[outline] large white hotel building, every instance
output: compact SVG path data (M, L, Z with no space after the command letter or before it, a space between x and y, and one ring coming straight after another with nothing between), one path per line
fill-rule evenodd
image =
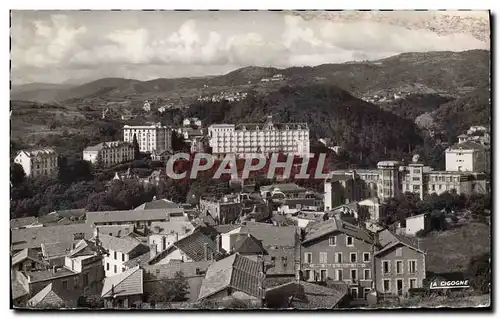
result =
M309 130L307 123L274 123L270 116L265 123L257 124L244 123L238 124L217 124L211 125L208 129L210 140L209 144L212 148L212 153L216 155L233 154L240 157L263 154L282 152L286 154L302 156L308 156L310 151Z
M165 126L161 125L161 123L155 123L157 124L149 125L133 126L125 125L123 129L124 131L124 141L126 142L133 143L133 138L135 133L139 146L141 152L148 152L152 153L155 152L159 154L167 150L171 150L172 146L172 133L171 129Z

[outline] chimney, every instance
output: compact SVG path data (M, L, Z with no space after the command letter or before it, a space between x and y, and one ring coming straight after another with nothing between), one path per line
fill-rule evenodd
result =
M157 244L152 244L150 248L150 259L154 258L157 254Z
M204 243L204 260L207 261L208 261L208 243Z
M179 235L178 232L175 232L175 241L176 243L179 239Z
M54 274L55 273L57 272L57 266L55 265L53 265L52 269Z
M220 252L221 248L221 236L219 233L216 237L216 246L217 252Z

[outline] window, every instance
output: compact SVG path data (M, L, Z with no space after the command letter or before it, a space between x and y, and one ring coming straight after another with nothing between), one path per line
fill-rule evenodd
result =
M369 262L370 260L370 253L368 252L364 252L363 255L363 262Z
M369 293L370 293L371 289L372 288L364 288L363 291L363 298L366 300Z
M351 280L354 281L358 279L357 273L357 269L351 269Z
M332 236L330 237L329 238L329 246L336 246L336 236Z
M336 254L335 261L338 263L342 263L342 254L341 252L337 252Z
M401 257L402 255L402 248L400 247L401 248L397 248L396 251L396 256Z
M122 267L122 272L125 272L125 267Z
M357 253L355 252L351 252L350 255L350 262L352 263L356 263L357 261Z
M390 272L390 262L388 261L383 261L382 264L383 273L386 274Z
M383 292L390 292L390 279L384 279L383 282Z
M125 261L125 255L126 254L122 253L122 261Z
M275 262L275 258L276 260L275 256L272 256L271 259L271 261L274 265Z
M349 236L347 236L346 239L346 246L351 246L355 245L353 243L353 237Z
M69 281L65 280L63 282L62 280L62 285L63 289L68 289L68 282Z
M420 169L414 169L413 172L415 174L420 174Z
M117 273L117 267L118 266L114 265L114 273Z
M106 263L106 270L109 271L110 270L110 266L109 263Z
M115 250L114 255L114 259L117 260L118 258L117 257L117 253Z
M408 263L408 267L409 273L416 273L417 268L416 261L417 260L409 260Z
M307 280L311 280L311 270L305 270L305 279Z
M325 269L321 269L320 272L320 280L323 282L327 280L327 270Z
M416 288L417 288L417 279L413 278L410 278L409 281L409 289Z
M343 271L341 269L337 269L336 274L337 276L336 277L337 281L342 281L343 279Z
M312 263L312 253L305 253L304 258L306 263Z
M89 281L88 273L84 273L83 276L83 286L86 287L88 285Z
M363 272L364 280L370 280L371 278L371 273L370 269L364 269Z
M320 252L319 255L319 263L323 264L328 263L328 253L326 252Z
M353 299L357 299L358 297L358 288L356 287L352 287L354 288L350 288L350 294Z
M403 261L396 261L396 273L398 274L402 274L403 272Z

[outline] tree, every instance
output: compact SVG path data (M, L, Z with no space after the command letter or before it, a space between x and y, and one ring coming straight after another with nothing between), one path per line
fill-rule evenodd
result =
M176 272L173 279L163 279L159 281L158 288L155 292L148 297L148 301L154 303L159 303L178 302L185 301L187 296L189 292L189 285L182 272Z
M10 179L13 186L18 186L24 182L26 176L23 168L20 164L16 163L15 163L10 166Z
M484 294L490 292L491 274L490 253L485 253L479 256L472 257L469 263L469 272L472 278L471 286L476 290Z
M133 138L134 157L135 160L139 160L141 158L140 153L140 149L135 132Z

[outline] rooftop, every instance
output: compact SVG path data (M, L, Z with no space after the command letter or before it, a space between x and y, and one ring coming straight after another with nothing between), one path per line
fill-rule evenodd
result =
M110 277L106 277L104 280L102 292L100 297L111 297L133 295L142 295L143 291L143 269L137 266L119 274Z
M65 256L74 248L73 244L77 244L73 240L72 241L68 241L52 243L42 243L41 246L42 251L44 258L50 259L52 258Z
M50 155L54 155L57 153L51 148L42 148L44 149L26 150L21 150L18 154L22 152L23 153L24 153L29 157L43 156Z
M258 298L262 298L264 295L264 291L262 288L262 283L265 276L261 271L261 265L257 262L249 259L238 254L234 254L213 264L209 267L201 288L200 290L199 299L203 299L208 297L227 288L231 288L246 293L251 296Z
M472 141L466 141L461 143L455 144L453 145L448 148L447 151L450 150L485 150L485 146L482 145L482 144Z
M79 296L75 291L62 289L59 285L54 285L50 283L46 286L28 301L28 305L32 307L35 306L45 304L53 306L62 304L64 306L68 306L65 302L72 301L76 301Z
M30 248L26 248L21 251L12 257L12 266L13 266L27 259L30 259L37 262L42 263L42 261L39 256L39 251L36 249Z
M272 191L276 189L277 189L282 192L300 192L305 191L305 188L299 186L293 183L284 183L282 184L275 184L271 185L263 186L259 189L262 191Z
M255 222L246 222L241 227L239 231L241 233L249 233L257 239L261 241L264 247L271 246L276 246L295 247L297 235L297 227L293 226L285 226L279 227L272 224L261 223Z
M166 199L161 199L157 200L154 200L150 202L147 202L135 208L134 210L141 210L162 209L173 209L180 208L180 205Z
M173 220L175 221L161 222L153 222L149 228L155 233L164 234L172 234L177 233L180 235L185 235L191 231L196 227L190 222Z
M173 208L171 209L158 209L136 210L114 211L88 212L86 213L87 223L93 224L96 223L115 222L131 222L153 220L166 220L168 212L181 212L184 210L181 208Z
M56 268L56 269L55 273L53 269L44 270L40 271L34 271L28 272L26 273L30 283L51 280L57 278L69 276L77 275L77 273L70 270L70 269L63 267L59 268Z
M336 218L332 218L322 222L315 223L310 227L306 228L306 232L305 237L302 243L310 243L325 236L333 233L338 231L359 239L364 241L368 243L374 243L374 239L375 240L369 231L362 229L356 226Z
M127 237L120 238L103 234L99 235L99 239L103 248L110 250L119 252L127 254L139 246L146 246L146 245L135 239L127 236Z
M144 279L146 280L169 279L174 278L177 272L182 272L185 277L188 277L200 275L201 272L205 273L211 264L213 264L213 261L188 262L184 262L175 260L171 260L168 264L162 264L150 265L144 266Z
M25 217L13 219L10 220L10 225L11 229L14 229L29 225L33 224L33 223L37 222L37 221L36 217L35 217L29 216L31 217Z
M131 224L111 225L100 225L95 227L98 229L100 234L105 234L116 237L124 237L128 235L134 231L134 224L129 223Z
M418 241L412 238L406 237L407 236L398 235L386 229L378 233L378 238L379 244L383 247L375 254L381 254L400 244L404 245L420 252L423 253L418 247Z
M85 148L83 152L100 151L103 149L106 148L116 147L122 145L131 145L127 143L122 141L110 141L108 142L103 142L96 145L90 146Z

